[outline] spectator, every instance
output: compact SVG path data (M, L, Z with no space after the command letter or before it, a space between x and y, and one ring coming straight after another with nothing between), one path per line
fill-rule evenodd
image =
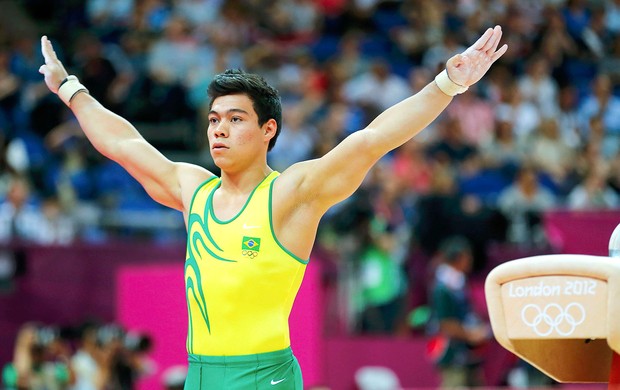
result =
M505 242L506 236L507 222L504 216L495 208L484 202L476 194L464 194L461 199L457 213L453 218L451 231L456 235L460 235L469 241L471 247L472 259L472 267L471 272L478 275L484 275L489 270L488 257L489 248L491 243Z
M439 131L439 137L435 143L428 147L428 154L430 158L438 163L455 169L464 161L476 152L475 147L466 140L463 134L460 121L456 118L452 117L447 117L438 123Z
M603 167L597 166L593 166L581 183L578 184L569 194L567 200L567 205L570 209L577 210L604 210L618 207L620 204L620 198L607 183L607 172Z
M111 39L119 37L117 35L128 29L131 24L131 20L135 6L135 0L87 0L85 6L88 19L99 36L105 36Z
M431 340L433 346L432 357L440 372L442 388L460 388L484 385L481 369L482 358L476 354L475 348L491 338L490 327L481 320L472 307L469 296L470 292L466 279L471 269L473 259L470 245L465 238L458 236L452 236L443 241L439 249L440 263L435 270L433 283L431 289L431 320L429 324L429 332L434 336Z
M465 141L472 145L480 145L488 141L492 138L495 122L495 116L493 107L490 101L481 97L479 93L479 89L473 89L465 93L457 100L447 108L448 115L460 123Z
M558 106L559 111L553 116L557 119L559 129L563 142L571 148L576 149L581 146L582 142L578 111L578 92L575 87L570 85L559 89Z
M456 54L462 52L465 48L459 41L458 34L454 31L444 32L443 39L440 43L432 46L426 51L422 59L422 65L433 72L437 71L440 65L444 63L447 59Z
M103 44L99 38L93 34L82 34L76 42L77 49L74 56L74 62L81 70L81 79L89 83L89 92L102 101L107 107L113 103L111 93L112 88L116 82L119 73L110 59L105 56Z
M10 183L8 192L5 200L0 203L0 240L4 242L12 240L28 242L41 242L42 234L40 227L43 222L43 217L42 212L39 206L35 201L30 184L25 177L14 177Z
M579 108L579 114L584 138L589 139L593 136L598 136L604 139L603 152L607 157L611 157L618 149L618 145L620 142L620 99L613 94L613 88L609 76L604 74L599 74L593 82L592 92L585 97ZM591 125L593 119L598 117L601 121L600 126L602 126L599 131Z
M363 246L360 261L360 278L362 286L363 306L361 325L361 332L379 334L395 334L398 326L403 317L406 286L402 263L402 258L397 258L397 234L391 226L379 219L374 219L370 225L369 239Z
M57 197L49 197L42 202L41 209L43 218L39 227L40 232L38 241L42 244L51 245L67 245L73 242L77 234L77 230L75 222L73 218L63 210L62 206Z
M333 60L337 69L338 74L343 76L342 77L345 81L350 79L359 77L363 74L367 73L371 62L367 56L362 52L360 47L362 43L363 35L358 32L350 32L343 37L339 43L339 49Z
M214 23L220 13L220 9L224 0L179 0L175 6L175 12L190 23L195 28L200 28L200 26L207 26L212 23Z
M511 121L500 120L496 120L493 138L487 142L480 145L480 153L483 161L483 165L488 168L498 170L511 177L526 159L526 145L517 141L513 131L513 127Z
M390 29L390 33L399 49L416 65L420 65L429 47L440 43L443 37L443 16L442 5L437 2L425 0L416 2L402 2L400 12L407 23L401 26L395 26ZM436 68L426 68L429 72L434 72Z
M568 60L577 56L579 51L575 39L568 33L564 19L560 11L557 7L549 6L543 10L547 22L542 25L540 31L534 40L535 53L544 57L548 62L551 72L561 85L572 85L581 89L583 80L572 80L568 73L567 64Z
M308 122L304 108L299 105L295 105L284 110L284 118L285 124L280 138L278 143L268 158L273 169L283 170L293 164L308 159L312 157L312 152L315 146L315 141L316 129L308 125Z
M541 119L541 111L542 107L538 107L531 102L524 99L521 92L516 84L505 86L502 92L502 102L497 105L496 110L497 119L503 121L507 121L512 123L513 129L517 142L523 143L527 141L535 129L539 126Z
M510 242L527 247L547 245L546 238L542 226L542 213L546 210L550 209L556 205L556 201L554 195L539 183L538 174L537 170L532 167L525 165L518 172L513 183L500 194L498 201L498 207L504 215L509 221L508 234L508 238Z
M0 197L5 197L12 179L17 173L16 169L13 166L8 160L8 149L10 144L5 136L0 131Z
M607 29L612 33L616 35L620 32L620 0L613 0L605 2L605 21Z
M63 343L58 338L57 330L29 323L21 327L16 339L13 360L2 369L2 380L3 388L10 390L26 389L31 390L67 390L73 379L68 363L68 349L54 344Z
M395 178L405 190L405 192L411 194L411 196L418 197L426 194L430 191L432 179L432 167L425 154L424 145L415 139L407 142L395 150L392 161L392 167L394 171Z
M563 141L555 118L549 118L542 121L540 126L532 138L528 148L528 159L541 171L551 176L552 180L556 183L561 186L571 172L574 159L574 151Z
M576 39L581 39L584 30L590 21L591 13L584 0L568 0L561 10L566 26L568 33Z
M186 21L176 16L167 22L163 36L157 40L150 49L147 61L148 76L140 81L134 94L141 96L149 96L145 101L142 97L130 113L136 119L149 122L170 121L189 117L191 113L187 94L188 76L192 74L199 57L199 48L196 40L192 37L190 28Z
M97 338L98 326L91 323L86 323L81 326L78 348L71 359L71 366L76 376L76 381L71 390L97 390L103 387L107 380L103 365L104 359L104 355L99 347Z
M419 246L427 255L432 256L437 250L441 241L453 234L451 230L452 226L450 222L459 209L459 195L457 191L455 180L453 172L445 167L437 166L433 171L431 189L429 193L419 198L417 202L418 217L414 226L414 236Z
M534 57L527 63L527 72L518 79L518 87L524 100L528 101L536 105L544 115L555 115L558 110L558 85L551 76L549 66L547 60L543 57Z
M356 78L350 80L344 87L344 92L348 102L361 105L362 107L366 107L369 112L374 113L380 112L411 95L411 91L406 80L392 73L390 67L386 61L382 59L376 59L371 65L369 71ZM372 118L375 114L369 114Z
M10 69L10 53L7 48L0 46L0 133L9 135L14 133L21 117L25 115L21 109L19 102L20 100L20 93L21 79Z
M165 0L143 0L135 3L135 11L133 17L133 28L139 31L152 34L159 34L165 27L168 21L171 17L171 9Z
M609 171L608 183L613 190L620 196L620 153L618 153L612 160L609 165Z
M164 390L183 390L185 381L187 374L187 368L184 366L172 366L165 370L162 375L162 379Z

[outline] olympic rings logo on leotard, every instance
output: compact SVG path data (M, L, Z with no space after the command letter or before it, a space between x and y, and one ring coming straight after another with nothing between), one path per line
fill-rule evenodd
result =
M247 250L243 250L242 253L243 256L247 256L253 259L258 256L258 252L257 251Z
M538 335L543 337L549 335L554 331L561 336L569 336L575 331L576 327L585 321L586 315L584 307L580 304L572 302L568 304L564 309L560 304L553 303L547 304L542 310L537 304L528 304L524 306L521 312L521 317L524 323L531 328Z

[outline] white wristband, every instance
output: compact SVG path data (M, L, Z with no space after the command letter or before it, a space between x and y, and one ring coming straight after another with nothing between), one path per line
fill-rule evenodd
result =
M452 81L449 76L445 69L435 77L435 81L439 89L444 93L449 96L454 96L463 92L467 91L468 87L460 85Z
M81 92L89 93L86 87L80 83L76 76L70 75L62 82L60 86L58 91L58 95L63 102L69 107L71 101L74 96Z

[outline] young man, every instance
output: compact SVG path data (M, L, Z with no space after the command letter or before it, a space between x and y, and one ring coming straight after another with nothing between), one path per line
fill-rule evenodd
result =
M502 28L488 29L467 51L448 59L446 70L420 92L385 111L364 129L354 133L321 158L296 164L279 174L267 165L267 152L274 144L281 126L281 109L278 94L258 76L232 71L216 76L209 88L211 99L207 133L211 154L222 175L218 178L202 167L170 161L144 140L130 123L106 109L92 97L74 76L69 76L57 58L49 40L44 35L41 42L45 63L40 69L50 90L58 95L72 110L89 140L99 152L118 163L137 179L156 201L183 212L188 230L188 244L185 269L189 320L187 347L191 358L186 388L192 389L245 389L258 388L302 389L300 369L290 349L288 317L312 249L320 219L330 207L351 195L377 160L421 131L443 111L454 95L463 92L482 77L490 67L507 49L506 44L498 49Z
M432 356L441 374L441 387L446 389L453 388L465 388L483 385L480 357L476 355L474 348L487 341L491 336L490 327L480 320L473 309L469 296L467 277L472 268L473 261L471 245L467 239L461 236L451 236L442 242L438 251L442 261L437 267L431 292L432 319L428 330L435 335L430 341L436 346Z

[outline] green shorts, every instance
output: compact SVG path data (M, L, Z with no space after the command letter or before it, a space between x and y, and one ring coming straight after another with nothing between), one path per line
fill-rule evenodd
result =
M268 389L273 390L303 390L303 383L301 369L290 347L279 351L258 354L231 356L210 356L190 354L188 372L185 384L185 390L249 390L253 389L258 390Z

